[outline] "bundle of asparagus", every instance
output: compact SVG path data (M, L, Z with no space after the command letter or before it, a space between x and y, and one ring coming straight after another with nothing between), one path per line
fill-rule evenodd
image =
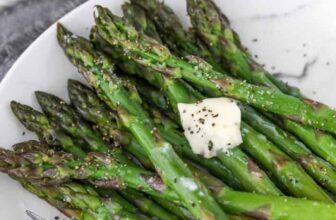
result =
M97 5L95 17L96 23L91 32L90 40L74 35L59 23L57 31L57 38L66 55L87 81L89 87L77 81L69 79L67 86L71 104L49 93L37 91L36 97L44 113L23 104L13 101L11 105L13 113L26 128L36 134L39 140L21 143L13 146L13 151L0 149L0 170L18 181L27 189L74 219L216 219L334 219L336 208L333 199L336 192L336 141L330 133L335 133L336 123L335 111L327 106L304 98L297 88L291 87L275 78L261 67L242 46L238 36L231 28L228 20L211 0L187 0L192 27L189 31L184 30L173 10L156 0L134 0L123 5L124 18L118 17L105 8ZM225 96L236 99L242 114L241 132L243 137L243 144L208 159L194 153L183 131L177 107L178 103L193 103L207 98Z

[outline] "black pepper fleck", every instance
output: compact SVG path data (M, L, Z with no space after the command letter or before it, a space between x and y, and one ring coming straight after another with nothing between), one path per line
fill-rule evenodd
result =
M212 123L213 128L215 125L215 123Z
M208 143L208 149L211 151L213 148L213 142L210 140Z
M219 116L220 115L216 114L211 116L215 118Z

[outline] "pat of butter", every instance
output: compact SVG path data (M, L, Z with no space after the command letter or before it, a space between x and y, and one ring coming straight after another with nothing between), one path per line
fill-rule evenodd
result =
M190 104L179 103L178 108L185 136L187 139L194 153L202 155L206 158L216 157L219 152L224 152L231 148L240 145L242 142L242 138L240 129L241 119L241 113L239 108L234 100L222 97L223 98L213 98L205 99L196 103Z

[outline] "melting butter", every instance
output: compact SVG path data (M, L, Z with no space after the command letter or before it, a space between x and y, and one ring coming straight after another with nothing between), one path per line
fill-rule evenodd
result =
M238 146L242 143L242 138L240 129L241 119L241 113L239 108L235 101L227 98L222 97L220 98L213 98L205 99L196 103L190 104L179 103L178 108L182 125L184 130L184 133L194 153L197 154L202 155L206 158L216 157L219 152L224 152L231 148Z

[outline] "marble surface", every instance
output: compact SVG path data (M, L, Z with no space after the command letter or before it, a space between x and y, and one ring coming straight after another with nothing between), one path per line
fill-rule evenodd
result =
M0 75L0 81L4 76L5 74L19 56L42 32L59 18L80 4L87 0L7 0L0 0Z

